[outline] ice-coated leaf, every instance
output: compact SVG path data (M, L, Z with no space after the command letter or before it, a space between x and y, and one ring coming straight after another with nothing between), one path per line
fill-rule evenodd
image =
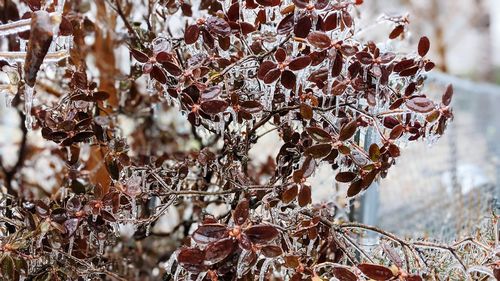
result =
M378 281L381 280L389 280L393 278L394 276L393 272L388 268L384 266L373 264L363 263L365 264L360 264L358 265L358 269L362 271L366 276L370 278Z
M201 110L207 114L212 115L214 115L225 111L228 106L228 102L221 100L208 100L210 101L205 101L201 103L200 108L201 106Z
M185 32L184 35L184 40L188 45L193 44L198 40L198 37L200 37L200 29L197 24L194 24L187 27Z
M425 97L416 97L406 101L406 105L410 110L421 113L426 113L430 112L435 109L435 105L434 105L433 101Z
M311 32L307 37L308 42L315 47L319 49L325 49L331 46L331 41L330 37L326 34L322 32L318 31L314 31L316 32Z
M209 265L215 264L220 262L227 258L233 251L235 242L232 238L226 238L220 240L209 243L205 249L205 262Z
M226 226L221 224L207 224L203 225L200 225L192 235L192 239L198 243L205 244L215 241L219 240L228 236L228 231Z
M249 216L249 201L246 199L242 199L237 205L233 213L233 219L235 223L235 224L240 225L244 224L247 220Z
M278 237L279 233L277 229L273 226L269 225L262 224L258 225L255 225L248 228L243 232L248 236L249 240L253 243L261 244L265 244L272 241L273 240Z

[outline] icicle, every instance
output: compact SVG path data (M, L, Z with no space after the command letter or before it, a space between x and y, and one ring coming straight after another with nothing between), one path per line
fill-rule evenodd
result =
M176 250L176 251L172 253L170 257L166 263L164 267L166 271L167 272L171 272L173 265L176 260L179 253L179 250Z
M151 224L147 224L146 226L146 230L145 233L146 237L150 235L151 229Z
M66 187L63 186L62 188L61 186L60 195L61 202L63 202L67 195L67 191Z
M135 197L131 197L131 202L130 200L131 206L131 213L132 219L136 219L137 217L137 208L136 199Z
M74 244L74 236L71 236L69 240L68 250L68 254L71 255L72 253L73 248Z
M101 238L98 242L99 246L98 254L101 256L104 254L105 240L101 240Z
M174 276L173 280L177 281L178 279L179 281L179 277L181 270L181 266L177 266Z
M266 276L266 274L270 265L272 261L272 259L266 259L262 265L259 275L259 281L264 281Z
M29 87L27 84L25 87L25 112L26 116L25 123L26 128L29 132L32 128L33 122L33 118L31 114L31 112L33 104L33 91L34 91L33 87Z
M307 254L308 256L311 255L312 250L314 246L316 239L312 239L311 241L310 239L307 249Z
M245 266L244 260L246 256L247 256L249 252L247 250L243 250L240 255L238 260L237 267L237 277L240 278L241 278L243 274L245 269L246 269Z

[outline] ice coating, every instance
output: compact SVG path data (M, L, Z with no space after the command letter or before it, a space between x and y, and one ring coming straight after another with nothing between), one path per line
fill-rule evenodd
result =
M44 59L49 49L53 39L53 25L50 14L45 11L37 11L33 13L31 21L31 30L28 45L27 53L24 68L24 79L27 85L31 87L34 87L36 80L37 74Z

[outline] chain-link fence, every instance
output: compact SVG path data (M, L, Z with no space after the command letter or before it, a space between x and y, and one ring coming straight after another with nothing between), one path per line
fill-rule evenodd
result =
M473 233L475 228L492 210L494 199L500 196L500 87L487 84L475 83L441 74L435 74L429 78L429 92L442 93L446 84L453 83L455 90L453 105L455 117L444 136L431 146L425 143L412 144L404 150L396 165L390 172L387 178L381 181L378 225L388 230L401 234L413 236L429 236L446 240Z

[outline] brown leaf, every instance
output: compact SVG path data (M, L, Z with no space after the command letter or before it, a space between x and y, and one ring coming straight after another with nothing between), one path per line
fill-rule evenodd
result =
M307 36L307 40L308 40L310 44L319 49L325 49L331 46L331 41L330 37L326 34L322 32L318 31L314 31L316 32L312 32Z
M210 265L218 263L222 261L228 257L232 253L234 248L235 242L232 238L227 238L220 240L209 243L205 249L205 260L206 264Z
M297 197L298 193L298 185L294 184L289 188L287 189L281 194L281 198L283 202L283 203L287 204L294 200Z
M136 49L131 49L131 53L134 58L138 61L142 63L145 63L149 61L149 57L144 53L143 52Z
M310 65L311 61L311 58L307 55L299 57L298 57L289 62L288 68L293 71L297 71L305 68Z
M177 257L177 261L182 265L197 265L201 264L204 260L204 253L202 250L195 248L183 248L185 249L181 249Z
M299 19L295 25L294 30L295 36L299 38L306 38L308 35L311 29L312 25L311 19L307 16L303 16L303 17Z
M395 27L392 31L389 36L390 39L394 39L400 36L404 31L404 27L403 25L399 25Z
M388 268L384 266L374 264L370 264L364 263L366 264L359 264L358 267L366 276L370 278L378 281L379 280L388 280L393 278L394 276L393 272Z
M200 107L203 112L210 115L214 115L225 111L228 106L228 102L221 100L208 100L210 101L205 101L201 103Z
M356 178L357 174L352 172L340 172L336 175L335 179L339 182L348 183L346 182L351 182Z
M320 128L316 127L309 127L307 128L306 129L307 133L316 141L321 142L330 142L332 139L330 134L324 130Z
M314 158L322 158L330 154L332 147L333 146L329 143L323 143L321 144L313 145L305 149L305 153L306 155L310 155Z
M340 281L357 281L358 279L356 275L354 273L347 269L342 267L333 267L332 272L333 275Z
M416 97L406 101L406 105L410 110L421 113L426 113L430 112L435 109L435 106L433 102L429 99L425 97Z
M233 219L235 223L235 224L240 225L244 224L247 220L249 216L249 201L246 199L242 199L237 205L233 213Z
M442 102L445 106L449 106L451 102L453 95L453 88L452 84L449 84L447 87L445 92L443 96L442 97Z
M356 132L357 128L357 124L356 120L354 120L346 124L340 129L339 138L340 141L345 141L351 138Z
M271 70L267 72L267 73L264 77L263 81L267 84L270 84L274 82L279 79L281 75L281 71L278 69L271 69Z
M277 229L273 226L269 225L262 224L258 225L251 226L244 231L244 232L248 237L252 243L263 244L265 244L273 240L278 237L279 233Z
M309 120L313 118L313 110L311 106L305 103L301 103L300 106L300 113L303 119Z
M281 255L282 255L283 251L279 246L271 245L267 245L261 248L261 252L265 257L270 258L275 258Z
M289 70L285 70L281 75L281 83L286 89L290 89L291 90L295 87L296 83L296 76L293 72Z
M228 236L228 231L225 225L217 224L206 224L204 225L200 225L192 235L192 239L198 243L202 244L206 244L215 241L219 240Z
M298 202L299 206L303 207L311 203L312 202L311 191L311 187L308 185L303 184L301 187L301 188L298 195Z
M430 43L429 39L425 36L420 38L418 46L418 52L421 57L424 57L428 52L430 48Z
M195 24L187 27L185 31L184 38L186 44L194 44L198 39L200 34L200 30L197 24Z

